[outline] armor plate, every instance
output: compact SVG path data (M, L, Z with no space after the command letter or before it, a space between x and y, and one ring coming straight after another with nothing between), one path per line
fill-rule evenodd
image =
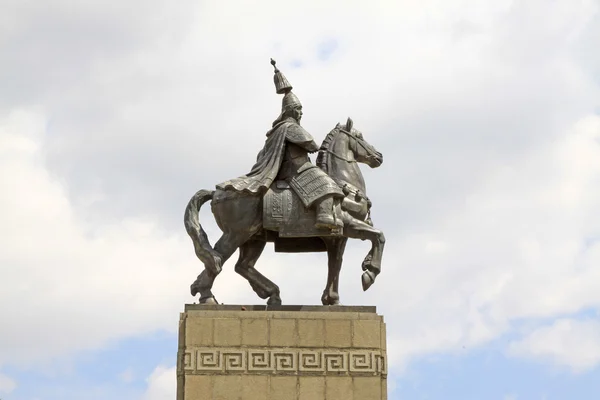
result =
M292 143L299 145L304 148L308 151L312 152L318 150L319 146L315 143L313 138L303 127L296 123L295 124L291 124L287 127L286 136L286 140Z
M344 197L344 193L335 181L319 168L313 164L307 163L298 170L298 175L292 178L289 182L290 186L298 196L307 209L316 201L327 195L333 195L339 197Z

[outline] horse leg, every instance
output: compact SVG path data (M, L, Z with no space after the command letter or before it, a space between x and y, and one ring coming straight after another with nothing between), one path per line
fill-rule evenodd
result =
M267 304L270 305L281 305L280 291L278 286L267 278L253 267L260 256L266 244L266 241L256 240L249 240L240 247L239 259L235 266L235 271L243 277L247 279L252 288L260 298L264 299L269 298Z
M200 293L200 299L199 303L204 304L218 304L212 292L212 288L215 279L222 269L219 268L217 273L210 270L206 269L198 276L196 280L191 286L191 293L193 297L198 293ZM228 260L238 247L246 241L252 235L249 233L232 232L223 234L214 246L214 249L220 257L220 261L221 266Z
M202 272L191 287L192 294L201 293L200 303L217 303L211 290L215 279L221 270L222 265L227 261L236 250L252 237L255 233L261 229L262 221L262 198L258 196L237 195L231 192L216 190L212 196L213 200L211 204L213 214L218 226L224 233L217 242L211 254L216 262L213 268Z
M339 305L339 291L338 293L339 276L343 259L343 255L347 241L347 238L344 237L340 238L324 238L328 254L328 274L327 283L321 299L323 305Z
M339 245L337 256L339 259L339 265L333 282L334 284L334 293L337 294L338 298L338 305L339 303L339 279L340 271L342 266L343 258L343 254L344 254L347 241L347 238L343 238L341 239L343 243Z
M191 295L195 297L200 292L200 298L199 303L204 304L218 304L211 290L216 276L215 274L207 269L204 269L193 283L191 284L190 289Z
M362 268L364 272L362 275L362 286L365 291L374 283L375 279L381 271L381 263L385 241L385 237L383 232L371 226L365 222L359 220L352 217L348 214L344 212L344 236L359 239L371 241L372 247L362 264Z

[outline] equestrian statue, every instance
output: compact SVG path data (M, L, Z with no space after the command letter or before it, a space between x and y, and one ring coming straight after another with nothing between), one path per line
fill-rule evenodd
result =
M200 304L218 304L211 290L215 279L222 270L222 266L238 248L239 257L234 270L248 280L253 290L270 305L281 305L280 288L254 268L267 242L273 242L275 251L289 253L326 251L328 255L328 278L321 299L323 305L339 305L338 281L347 239L352 238L371 241L372 247L362 263L362 288L367 290L380 272L385 239L383 232L373 227L370 216L371 202L366 194L366 186L358 163L363 163L375 169L383 163L383 155L364 139L362 133L353 126L353 122L349 117L345 125L337 124L328 134L319 148L313 138L300 124L302 116L302 105L289 82L277 67L275 61L271 61L275 71L274 80L277 94L283 94L281 113L267 133L264 147L258 154L256 163L248 174L216 185L216 190L200 190L190 200L185 210L184 221L187 232L192 240L197 257L203 262L205 268L190 287L192 296L200 295ZM199 209L209 200L215 220L223 233L213 248L199 221ZM311 163L309 154L318 152L316 164Z

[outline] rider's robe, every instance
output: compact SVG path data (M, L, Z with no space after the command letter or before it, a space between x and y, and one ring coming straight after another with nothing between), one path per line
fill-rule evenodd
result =
M282 163L285 150L286 142L291 142L305 149L309 152L314 152L318 150L318 146L311 135L292 118L287 118L274 126L267 134L267 138L264 147L258 154L256 163L248 174L216 185L217 189L225 190L230 189L240 192L259 193L264 193L271 185L277 176Z

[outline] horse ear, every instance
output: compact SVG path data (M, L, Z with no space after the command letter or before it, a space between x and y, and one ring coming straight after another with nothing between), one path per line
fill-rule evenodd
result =
M342 125L338 122L336 126L336 128L340 128L341 126Z
M351 118L349 116L346 124L346 129L349 131L351 131L353 126L353 122Z

